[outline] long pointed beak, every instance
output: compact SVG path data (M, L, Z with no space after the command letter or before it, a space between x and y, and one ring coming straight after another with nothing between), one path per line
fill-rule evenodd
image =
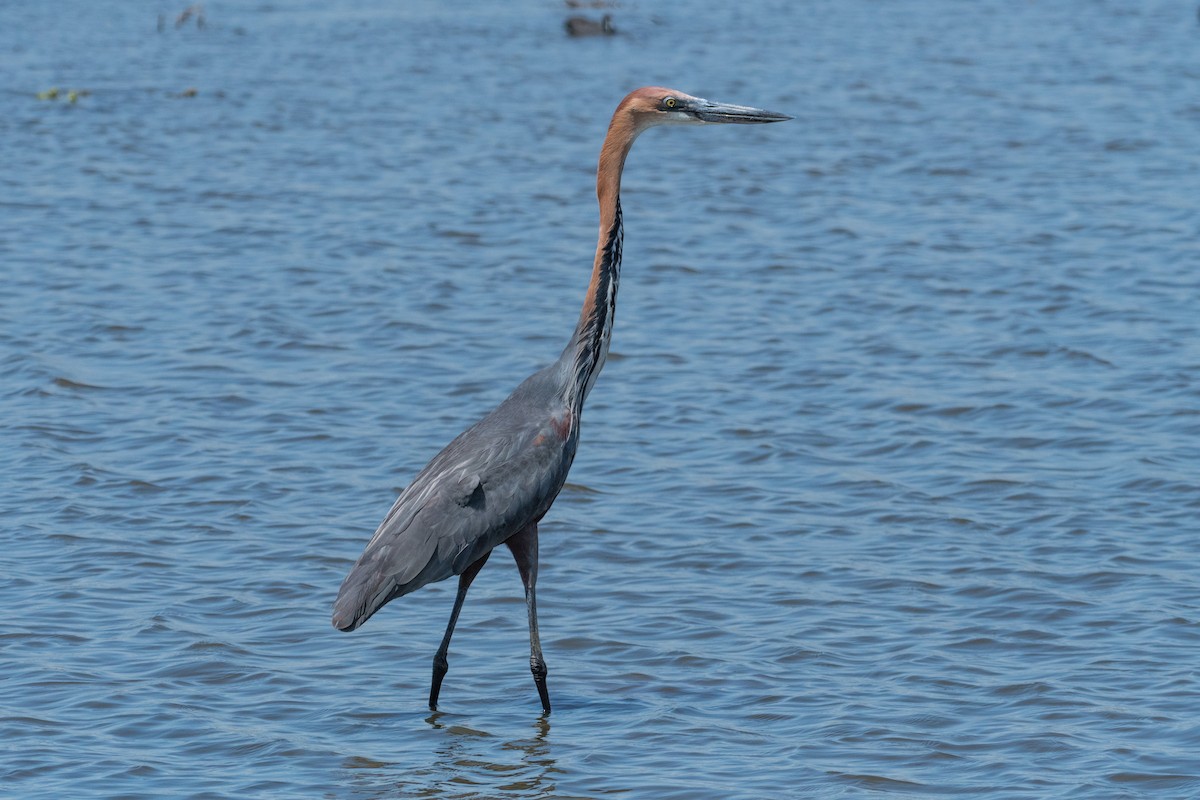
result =
M754 124L784 121L794 119L791 116L758 108L713 102L706 100L699 100L689 103L684 110L700 121L707 123L721 123Z

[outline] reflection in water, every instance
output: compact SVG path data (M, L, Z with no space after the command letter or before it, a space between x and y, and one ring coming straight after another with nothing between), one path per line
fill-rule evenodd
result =
M551 727L547 718L541 717L532 723L530 735L505 741L490 732L462 724L450 724L444 712L434 712L425 719L440 740L431 750L433 763L418 767L359 756L348 758L344 763L345 774L342 783L353 788L355 796L376 798L414 795L461 798L492 797L494 791L518 792L525 797L541 797L551 794L562 771L555 764L548 735Z

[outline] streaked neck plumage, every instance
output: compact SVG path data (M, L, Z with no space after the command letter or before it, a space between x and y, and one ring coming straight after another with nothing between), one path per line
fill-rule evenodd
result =
M598 241L591 278L578 324L563 357L571 361L572 369L568 398L578 413L584 402L605 362L610 345L617 292L619 284L623 236L622 220L619 196L621 178L625 161L633 142L642 130L622 103L615 112L601 151L597 173L597 194L600 216Z

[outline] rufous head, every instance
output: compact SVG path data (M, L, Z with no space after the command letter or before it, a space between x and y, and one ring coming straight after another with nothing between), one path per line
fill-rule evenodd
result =
M630 93L621 101L613 115L601 153L597 173L597 194L604 208L605 198L615 198L619 192L621 175L626 157L634 141L643 131L655 126L675 124L693 125L730 123L741 124L768 123L789 120L790 116L757 108L713 102L675 90L662 87L643 87ZM612 220L602 216L602 230L607 231Z
M790 116L757 108L714 102L665 87L642 87L628 94L619 105L614 116L614 121L625 115L629 120L636 134L650 127L667 124L757 124L790 120Z

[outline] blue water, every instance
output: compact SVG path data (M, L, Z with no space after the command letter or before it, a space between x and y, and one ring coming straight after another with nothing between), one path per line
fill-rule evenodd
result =
M1200 246L1200 30L1194 6L1178 2L843 2L623 4L611 10L617 37L568 39L559 3L303 2L206 4L204 29L172 24L183 5L68 3L0 6L0 575L0 797L766 798L771 797L1186 798L1200 796ZM794 114L784 125L650 131L635 146L624 181L625 264L611 359L590 398L571 481L542 525L539 613L555 713L543 721L531 678L521 583L507 553L497 553L473 586L455 637L439 714L425 708L430 668L454 595L449 581L393 602L356 634L337 633L327 619L339 583L399 490L438 449L559 352L577 317L596 240L593 167L608 115L627 90L647 83Z

